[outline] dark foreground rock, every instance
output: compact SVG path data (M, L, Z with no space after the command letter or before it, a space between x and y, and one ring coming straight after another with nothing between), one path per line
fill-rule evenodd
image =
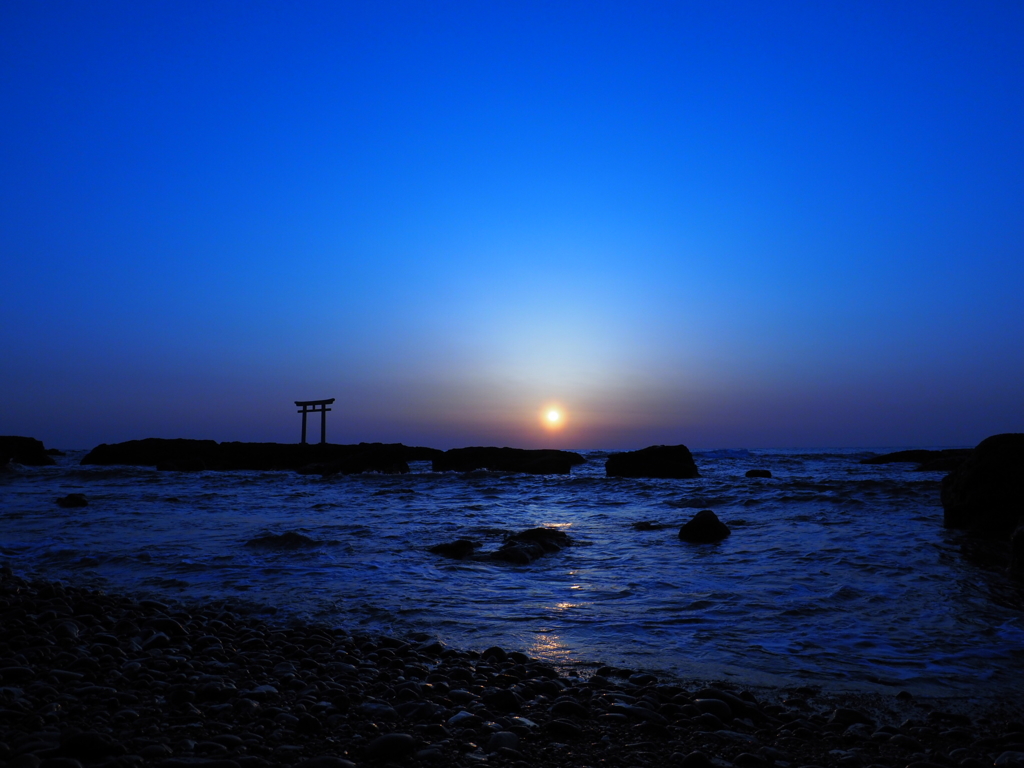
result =
M699 512L689 521L681 527L678 535L681 540L692 543L712 543L720 541L731 534L731 530L715 514L712 510L704 510Z
M301 470L318 474L350 473L369 471L408 471L408 461L430 460L443 452L435 449L405 446L400 444L362 443L355 445L252 443L201 440L149 438L115 444L103 444L95 448L81 460L82 465L123 465L150 466L173 471Z
M42 442L34 438L18 436L0 436L0 465L5 465L9 460L27 466L45 466L54 465L55 461L50 453L45 448Z
M607 477L689 479L699 477L699 472L687 447L683 445L675 446L653 446L635 451L613 454L606 461L605 469Z
M982 441L963 464L944 478L942 484L941 499L944 510L944 523L947 528L963 529L977 534L994 536L1007 540L1016 528L1024 522L1024 433L994 435Z
M391 764L408 766L625 767L754 768L820 766L843 768L934 766L973 768L1012 764L1022 742L1022 705L1016 701L917 700L910 696L827 694L814 687L746 690L735 682L708 683L661 679L651 674L607 667L573 677L522 653L491 647L482 653L451 649L429 636L389 637L304 622L268 623L231 604L186 605L110 594L54 582L29 582L0 567L0 764L6 766L134 768L196 766L207 768L348 768Z
M862 459L859 463L869 465L877 465L895 463L915 463L918 471L951 471L959 467L971 454L974 449L956 449L922 450L906 450L889 453Z
M468 539L462 539L433 546L428 551L453 559L483 561L499 561L522 565L528 564L544 555L558 552L572 543L570 537L562 531L553 528L537 527L509 535L498 550L486 552L477 552L478 543Z
M500 472L518 472L530 474L569 474L572 467L586 462L581 455L573 452L556 450L535 450L489 447L470 447L451 449L433 458L432 469L438 472L447 471L468 472L478 470L486 470Z

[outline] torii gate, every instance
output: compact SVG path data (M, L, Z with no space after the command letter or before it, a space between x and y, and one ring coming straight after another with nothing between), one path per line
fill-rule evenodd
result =
M335 397L330 399L310 401L295 401L295 405L299 406L303 409L297 412L302 414L302 420L301 443L306 444L307 413L315 413L319 412L321 415L321 444L326 444L326 412L332 410L326 406L335 403Z

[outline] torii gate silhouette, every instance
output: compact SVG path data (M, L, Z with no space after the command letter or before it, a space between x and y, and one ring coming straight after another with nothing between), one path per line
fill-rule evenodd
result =
M315 413L319 412L321 415L321 437L320 444L326 444L326 412L332 410L326 406L335 403L335 397L330 399L309 401L295 401L295 405L299 406L303 409L297 412L302 414L301 444L306 444L307 424L307 413Z

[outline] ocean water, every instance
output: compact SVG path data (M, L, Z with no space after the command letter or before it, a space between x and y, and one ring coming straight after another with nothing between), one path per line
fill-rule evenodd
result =
M956 695L1013 693L1024 684L1024 601L1021 587L1000 570L965 557L963 534L943 530L939 491L942 474L914 472L912 464L860 465L864 451L735 451L694 453L702 477L688 481L604 478L604 453L594 451L570 476L433 473L425 462L403 476L365 475L324 479L287 472L159 472L151 468L78 466L82 453L71 453L56 466L0 476L0 559L23 573L97 584L114 590L191 600L227 599L363 631L427 633L457 647L481 649L495 644L529 653L584 675L598 663L706 679L733 679L752 684L813 684L836 690L870 689ZM534 526L557 526L569 534L575 545L525 566L447 560L427 552L430 545L465 537L496 548L506 534ZM677 528L701 509L713 509L734 533L715 546L679 542ZM255 537L292 531L314 539L317 545L297 550L266 550L245 545ZM90 504L83 509L59 509L56 497L83 492ZM772 480L744 478L750 468L771 469ZM637 521L658 521L666 529L635 531Z

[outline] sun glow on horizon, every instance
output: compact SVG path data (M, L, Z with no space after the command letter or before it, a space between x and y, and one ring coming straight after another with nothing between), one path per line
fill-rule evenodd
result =
M540 418L542 426L549 431L556 431L564 427L566 419L564 410L561 406L554 404L547 404L541 411Z

